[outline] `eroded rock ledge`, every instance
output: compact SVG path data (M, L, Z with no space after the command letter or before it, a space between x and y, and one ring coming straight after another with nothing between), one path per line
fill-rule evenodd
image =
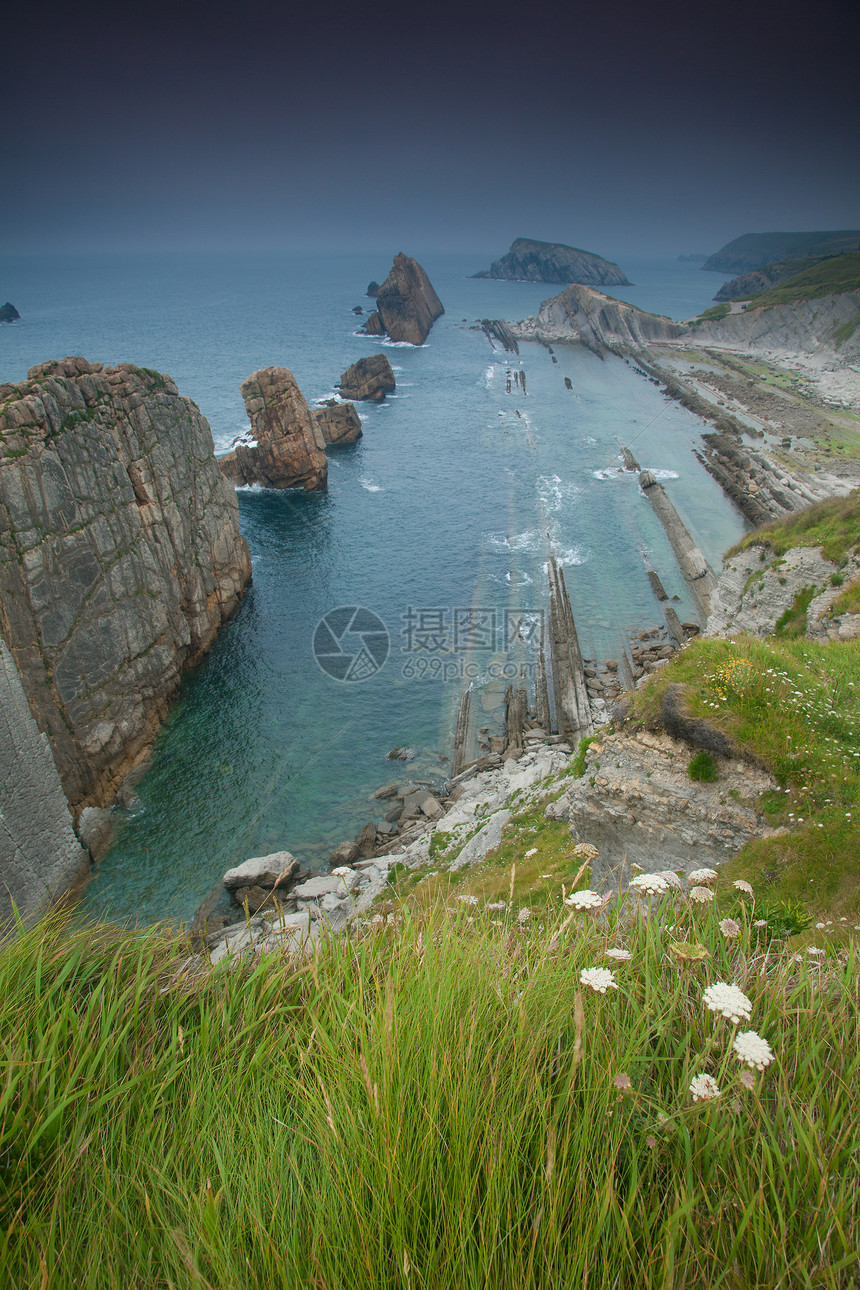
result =
M237 499L217 468L209 425L192 401L179 395L172 378L125 363L108 369L78 357L32 367L25 383L0 385L0 631L11 653L38 728L48 736L64 790L73 808L110 803L126 774L148 748L178 686L182 671L210 648L221 624L235 611L251 573L249 550L239 531Z

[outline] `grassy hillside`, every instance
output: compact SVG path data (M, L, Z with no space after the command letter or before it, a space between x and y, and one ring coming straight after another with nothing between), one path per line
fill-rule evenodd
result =
M819 547L827 560L839 564L849 552L860 549L860 490L855 490L844 498L832 498L816 503L793 515L779 519L748 533L726 553L726 558L756 544L765 544L775 556L780 556L793 547Z
M754 233L743 235L729 242L705 261L702 269L738 274L750 271L787 258L821 255L837 255L858 249L860 242L860 229L834 231Z
M792 304L829 295L860 290L860 250L849 254L839 255L818 262L796 274L775 287L753 294L749 308L770 308L780 305Z

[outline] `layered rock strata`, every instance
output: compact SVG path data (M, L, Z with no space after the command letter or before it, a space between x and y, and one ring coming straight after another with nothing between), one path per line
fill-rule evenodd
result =
M362 435L361 421L352 403L339 404L332 402L310 412L327 446L346 446L355 443Z
M301 488L308 492L326 489L328 464L325 454L325 439L319 423L314 417L291 371L284 367L270 367L255 372L242 383L241 392L250 421L253 444L237 444L233 451L219 458L221 471L238 486L255 484L274 489Z
M394 391L396 387L395 378L388 357L381 353L361 358L342 374L339 385L342 396L351 400L379 402L389 393Z
M619 266L596 254L566 245L517 237L504 257L492 263L489 269L474 274L474 278L483 278L554 283L578 283L596 286L607 285L629 285L629 280Z
M14 659L35 723L49 738L63 788L73 808L110 803L126 773L147 750L187 667L208 651L222 623L235 611L251 573L249 551L239 532L237 501L217 468L209 425L191 400L180 396L171 378L127 364L109 368L72 358L31 368L27 382L0 386L0 631Z
M425 342L433 324L445 311L423 268L411 257L398 253L394 258L393 267L376 294L377 308L370 316L365 326L368 335L387 335L393 340L419 345Z

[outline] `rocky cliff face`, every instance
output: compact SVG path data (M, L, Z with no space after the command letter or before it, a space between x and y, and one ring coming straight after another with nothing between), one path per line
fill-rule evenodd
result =
M37 729L15 663L4 643L0 639L0 930L13 919L15 909L23 919L39 913L87 876L89 861L73 832L71 815L51 752L49 739Z
M424 343L433 324L445 311L423 268L411 257L398 253L394 259L392 269L377 293L377 310L372 313L365 328L367 334L376 335L387 333L393 340L419 345Z
M234 451L218 459L222 472L237 485L259 484L264 487L278 489L302 488L306 491L324 490L326 486L328 465L323 434L289 368L271 367L256 371L242 383L241 392L250 421L253 444L239 444Z
M543 302L538 317L512 325L511 331L519 339L545 339L550 341L577 340L584 345L599 352L608 347L645 345L657 341L669 341L685 336L690 329L665 317L648 313L583 285L572 285L559 295Z
M578 283L596 286L607 285L629 285L629 280L619 266L596 254L565 245L518 238L512 244L508 253L490 265L490 269L476 273L473 277L509 280L521 280L550 283Z
M380 402L387 393L394 391L396 385L394 375L388 359L385 354L380 353L360 359L342 374L340 384L341 395L346 398L362 401Z
M860 613L833 613L847 585L860 580L860 554L854 553L840 568L826 559L816 547L796 547L777 558L764 541L726 558L713 600L707 626L708 635L726 636L744 632L759 636L771 635L775 631L778 620L798 609L798 625L807 637L818 640L852 640L860 637Z
M332 402L318 409L312 410L311 414L326 444L332 446L345 446L355 443L362 435L361 421L352 403L337 404Z
M110 802L126 773L151 743L184 670L210 647L221 624L236 609L251 572L247 546L239 532L237 502L217 468L209 425L189 398L180 397L171 378L124 363L111 369L75 358L33 367L25 384L0 386L0 631L13 657L38 728L49 736L56 766L69 801L75 807Z

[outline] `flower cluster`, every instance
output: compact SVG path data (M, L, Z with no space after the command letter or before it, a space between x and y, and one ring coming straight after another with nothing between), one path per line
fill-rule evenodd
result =
M591 890L586 889L571 893L569 896L565 897L564 903L577 910L587 910L600 908L603 903L602 899L599 894Z
M693 1096L693 1101L712 1100L720 1095L720 1090L715 1080L709 1074L699 1074L693 1078L689 1086L689 1090Z
M733 1044L734 1051L739 1060L751 1069L762 1071L774 1060L774 1055L767 1041L753 1031L738 1033L735 1037Z
M583 969L580 974L580 983L599 993L605 994L608 988L618 988L612 970L595 967L593 968Z
M742 1020L750 1020L752 1005L750 1000L738 987L721 982L718 982L704 989L703 1000L710 1010L737 1024Z
M646 894L650 896L662 896L668 889L668 884L662 875L654 873L643 873L635 876L630 882L629 886L639 894Z

